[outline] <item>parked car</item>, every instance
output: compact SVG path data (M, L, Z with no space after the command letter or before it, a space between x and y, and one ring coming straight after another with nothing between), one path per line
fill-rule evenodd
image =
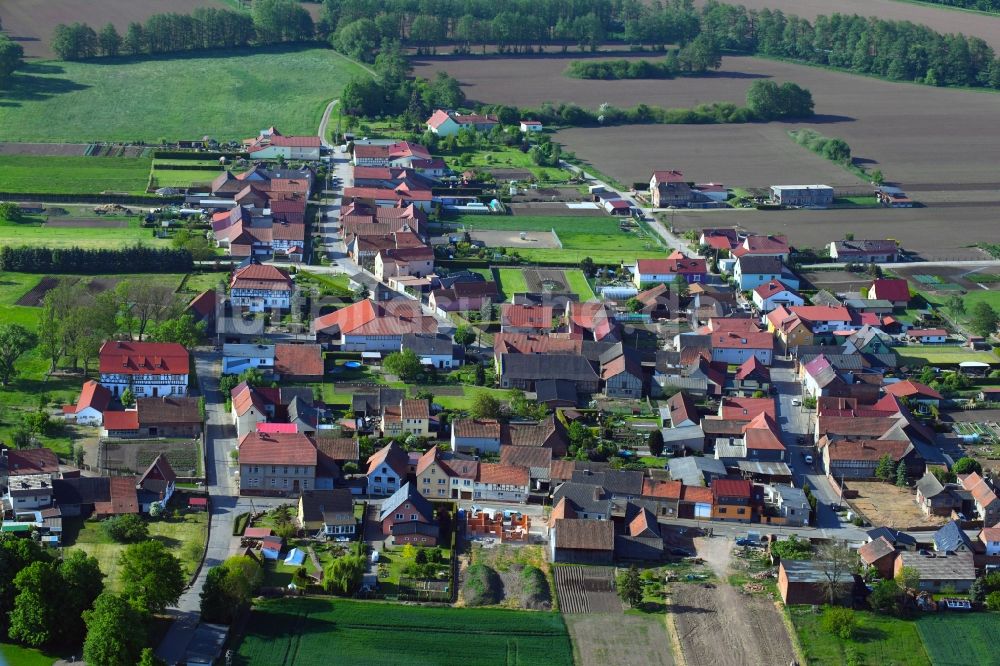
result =
M793 406L801 406L803 401L799 398L793 398L791 402L792 407Z
M811 465L813 464L814 460L812 455L807 455L803 456L806 463L806 464Z

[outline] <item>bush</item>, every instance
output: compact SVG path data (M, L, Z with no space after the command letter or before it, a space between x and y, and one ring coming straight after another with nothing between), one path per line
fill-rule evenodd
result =
M233 536L242 536L247 528L250 518L250 513L242 513L236 516L233 527Z
M467 606L478 606L493 605L499 603L501 599L502 582L497 572L493 569L485 565L477 563L469 566L466 572L466 578L462 587L462 594Z
M825 630L845 640L853 639L857 629L857 620L853 610L841 607L828 607L823 611L822 625Z
M125 514L102 521L102 528L107 536L118 543L132 543L145 540L149 538L148 526L142 518L133 514Z
M544 573L537 567L528 565L521 571L523 594L521 601L524 608L538 610L544 610L551 607L551 591Z
M986 600L986 605L989 610L994 611L1000 611L1000 591L995 591L987 595Z

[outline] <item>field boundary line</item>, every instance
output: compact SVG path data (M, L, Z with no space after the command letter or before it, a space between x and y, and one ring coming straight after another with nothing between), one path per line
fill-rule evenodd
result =
M553 237L556 244L558 245L559 249L564 249L563 246L562 242L557 233L555 228L552 228L551 231Z
M785 605L775 601L774 604L780 615L788 633L793 651L797 662L801 664L807 664L808 662L801 644L799 638L797 631Z
M668 607L664 620L667 633L675 660L676 666L687 666L686 660L684 655L677 628L674 622L674 614L670 611ZM800 663L806 663L804 660Z

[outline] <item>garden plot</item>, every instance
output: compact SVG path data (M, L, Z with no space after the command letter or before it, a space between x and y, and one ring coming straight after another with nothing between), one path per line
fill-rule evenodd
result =
M158 454L162 453L167 457L171 466L179 476L197 477L201 475L202 465L199 443L194 440L179 439L175 440L105 440L100 443L98 449L99 468L108 471L141 474L146 470Z
M475 230L470 233L472 239L483 243L488 247L531 248L551 249L562 247L554 232L536 231L521 231L523 232Z
M948 518L940 516L925 516L918 506L910 489L897 487L889 483L877 482L849 481L848 488L857 493L857 497L849 500L850 506L863 516L873 525L886 526L901 530L915 528L940 526L948 522Z
M15 304L19 306L36 307L41 307L48 292L57 287L61 279L45 275L36 285L17 300ZM69 277L61 278L70 284L77 282L79 278Z
M622 605L616 590L613 567L574 566L554 566L556 586L560 609L564 614L579 613L622 613Z

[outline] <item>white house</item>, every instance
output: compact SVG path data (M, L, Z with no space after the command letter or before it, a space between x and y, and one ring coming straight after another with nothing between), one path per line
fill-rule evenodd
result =
M253 368L258 369L265 373L271 372L274 366L275 350L275 345L249 344L224 344L223 349L223 359L222 374L239 374L246 370Z
M498 453L500 448L501 432L501 426L498 421L491 419L458 419L452 425L451 450L457 452Z
M525 503L530 490L530 477L529 468L499 463L480 463L479 472L474 485L474 496L476 500L515 502Z
M20 475L8 477L7 491L3 498L16 511L43 508L51 505L53 493L52 486L52 479L49 475L41 474L33 474L29 475Z
M528 120L520 120L520 130L522 133L543 132L543 125L540 121Z
M426 122L428 129L439 136L444 137L456 135L463 129L470 129L480 132L488 132L498 125L499 121L495 116L489 115L469 114L465 115L437 109Z
M432 367L438 369L450 369L460 367L464 360L464 352L461 346L455 344L450 336L444 335L420 334L407 334L402 337L400 351L410 349L419 357L422 364L426 367Z
M985 556L996 556L1000 555L1000 526L994 526L988 527L982 529L979 535L979 539L985 547Z
M408 455L394 440L368 458L367 479L367 490L369 495L384 496L392 495L405 483L408 472Z
M682 276L689 284L703 282L707 274L707 265L705 259L684 257L680 252L674 252L665 259L638 259L633 272L633 282L639 289L643 289L647 286L662 283L669 285L675 282L678 275Z
M790 206L823 207L831 205L834 199L834 191L831 186L819 184L810 185L781 185L771 186L772 199L779 204Z
M83 386L75 406L64 406L64 414L66 418L75 420L79 424L83 425L100 426L103 422L103 414L107 409L111 401L111 392L94 380L88 380Z
M948 332L943 329L911 329L907 334L910 340L924 344L941 344L948 342Z
M99 352L100 384L109 390L114 397L120 397L126 389L130 389L135 398L144 397L185 396L187 392L190 357L186 349L181 344L122 341L108 341L103 344Z
M286 159L319 160L321 155L322 142L318 135L306 136L285 136L272 127L267 130L263 130L257 138L248 141L247 151L252 159Z
M291 308L291 299L294 288L294 283L285 271L274 266L260 264L255 261L235 271L230 282L230 299L233 306L244 308L252 312L262 312L270 309L287 310Z
M733 275L741 291L747 291L752 290L761 285L782 278L783 264L779 257L764 255L745 255L738 258L733 270Z
M761 313L767 313L779 306L804 306L804 299L796 293L777 280L772 280L759 286L752 290L752 301Z

